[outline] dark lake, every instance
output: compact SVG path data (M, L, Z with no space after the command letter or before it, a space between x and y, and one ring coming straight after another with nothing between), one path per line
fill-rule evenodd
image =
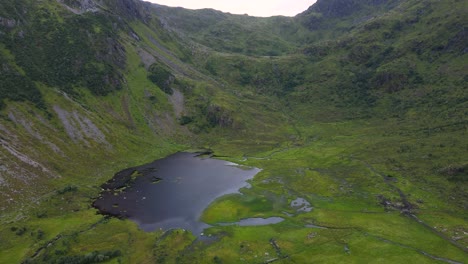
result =
M118 173L108 182L102 186L103 190L101 195L93 204L101 213L134 220L144 231L151 231L161 228L165 230L176 228L190 229L194 234L198 234L209 225L199 221L202 212L209 204L222 195L238 192L240 188L249 186L247 180L251 179L261 170L256 168L247 168L225 161L201 156L198 154L181 152L142 166L127 169Z

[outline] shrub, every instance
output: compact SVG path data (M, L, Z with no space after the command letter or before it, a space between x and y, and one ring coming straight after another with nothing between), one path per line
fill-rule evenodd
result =
M57 190L57 194L64 194L70 192L76 192L78 189L78 187L69 185L60 190Z
M173 93L172 86L176 80L175 76L173 75L169 69L161 64L157 63L155 63L150 66L148 74L148 79L158 86L161 90L167 94L168 94L172 95Z

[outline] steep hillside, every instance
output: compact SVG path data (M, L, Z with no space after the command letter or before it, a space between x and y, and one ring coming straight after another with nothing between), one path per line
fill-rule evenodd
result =
M296 22L293 18L280 16L267 18L251 17L246 15L242 16L229 14L214 10L207 9L201 10L189 10L181 8L174 8L158 5L154 5L154 11L165 28L193 41L200 44L221 52L236 53L256 56L275 56L288 53L298 48L298 40L304 34L310 34L305 28Z
M422 0L400 1L352 0L321 0L296 17L260 18L228 14L213 10L186 10L131 0L8 0L0 3L0 220L0 263L273 263L348 263L400 263L407 261L422 263L462 263L466 259L468 242L467 209L468 146L467 5L463 0ZM218 157L263 170L250 182L251 188L218 199L205 210L200 219L213 226L204 231L206 241L184 230L142 232L134 222L99 215L91 205L101 190L101 185L122 169L143 164L179 151L209 147ZM283 222L274 225L245 227L222 224L252 217L268 218L273 216L285 218ZM301 210L293 202L303 200L312 206L311 210Z
M188 51L158 26L158 21L147 17L145 21L138 20L143 14L135 15L136 10L145 10L143 3L135 2L135 7L107 6L89 1L73 2L68 6L56 1L26 1L3 2L2 7L3 34L1 54L2 62L2 146L3 168L1 178L2 198L9 202L3 205L4 211L19 205L23 199L35 201L37 197L51 192L50 188L67 184L85 182L96 173L95 166L104 166L113 171L112 164L103 164L101 160L111 158L132 159L135 155L130 155L151 141L150 148L140 155L157 152L164 156L179 147L168 142L188 142L191 132L178 124L183 115L193 116L195 129L201 130L218 125L216 117L212 119L196 114L207 107L215 109L216 103L210 101L223 96L216 83L182 62L187 56ZM200 101L192 103L183 93L195 96L208 95L206 102ZM92 6L79 6L81 2ZM127 15L133 20L123 20ZM85 178L76 178L77 174Z

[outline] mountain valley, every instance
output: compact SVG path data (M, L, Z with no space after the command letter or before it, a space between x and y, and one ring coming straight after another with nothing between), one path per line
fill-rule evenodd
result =
M231 14L209 9L195 10L168 7L135 0L7 0L0 3L0 192L0 263L401 263L408 261L419 263L465 263L468 255L468 64L468 4L466 0L320 0L298 16L262 18ZM212 152L213 157L262 170L249 182L250 187L217 199L204 210L199 219L211 227L196 235L184 229L143 231L132 221L98 214L92 204L102 190L102 186L119 171L149 163L181 151L197 152L201 150ZM283 222L262 226L223 225L248 219L282 217ZM311 208L303 211L296 201L302 201Z

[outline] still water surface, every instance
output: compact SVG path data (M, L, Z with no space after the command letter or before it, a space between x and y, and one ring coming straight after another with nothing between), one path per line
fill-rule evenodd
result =
M151 231L161 228L165 230L176 228L181 228L190 230L196 234L210 226L198 220L204 209L217 198L223 195L238 192L240 188L248 187L247 180L251 179L261 170L257 168L245 168L229 162L210 158L204 158L192 153L177 153L163 159L141 166L125 170L117 174L115 178L102 186L106 190L101 193L101 197L94 202L94 206L103 213L133 220L145 231Z

